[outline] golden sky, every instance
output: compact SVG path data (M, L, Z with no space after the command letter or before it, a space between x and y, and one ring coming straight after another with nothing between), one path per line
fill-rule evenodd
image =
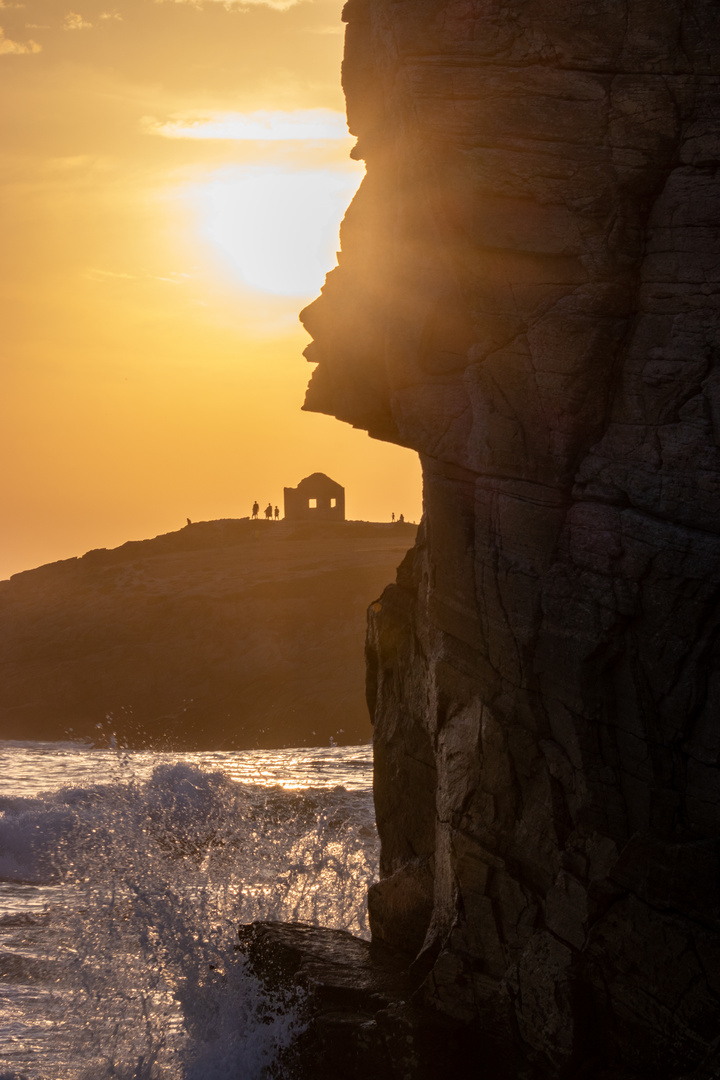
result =
M42 563L178 528L192 520L247 516L253 500L282 504L282 488L317 470L347 486L347 516L386 521L392 512L417 520L420 513L420 470L413 452L376 442L336 420L299 411L311 369L300 356L308 340L296 314L318 291L335 258L339 220L362 176L362 165L351 161L339 73L342 43L341 0L115 0L0 0L0 200L2 344L1 379L0 578Z

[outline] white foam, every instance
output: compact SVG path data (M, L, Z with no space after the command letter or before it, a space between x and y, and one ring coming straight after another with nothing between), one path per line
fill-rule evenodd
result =
M0 921L0 943L33 933L44 958L59 964L60 976L49 998L25 1004L29 1022L56 1024L63 1038L34 1044L23 1059L21 1039L11 1062L33 1080L44 1072L28 1072L29 1061L69 1080L129 1077L146 1080L258 1080L299 1030L301 1012L296 1001L266 995L235 949L237 924L268 918L336 926L367 936L366 887L376 874L377 848L370 791L339 786L301 789L236 782L215 758L204 765L175 756L134 772L131 764L105 759L113 782L66 786L34 798L6 798L0 820L0 876L31 882L50 899L49 925L36 924Z

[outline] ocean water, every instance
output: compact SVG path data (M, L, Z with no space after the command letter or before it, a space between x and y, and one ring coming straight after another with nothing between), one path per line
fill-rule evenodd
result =
M236 948L238 925L258 919L296 920L368 934L365 893L376 874L378 849L371 795L370 746L217 753L128 753L65 743L0 742L0 1080L260 1080L277 1075L277 1059L302 1026L302 1000L265 993Z

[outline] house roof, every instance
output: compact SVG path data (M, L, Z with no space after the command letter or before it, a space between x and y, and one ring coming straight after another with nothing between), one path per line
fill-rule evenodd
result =
M320 472L316 472L301 480L296 489L311 487L319 487L326 488L329 486L336 489L344 490L340 484L333 480L325 474Z

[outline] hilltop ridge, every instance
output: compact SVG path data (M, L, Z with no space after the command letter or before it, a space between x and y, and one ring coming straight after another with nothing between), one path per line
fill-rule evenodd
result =
M363 640L367 605L391 578L416 532L414 525L359 522L314 525L232 519L193 523L177 531L41 566L0 582L0 737L10 739L59 739L69 737L102 741L114 732L123 743L194 748L264 747L365 741L372 734L364 698Z

